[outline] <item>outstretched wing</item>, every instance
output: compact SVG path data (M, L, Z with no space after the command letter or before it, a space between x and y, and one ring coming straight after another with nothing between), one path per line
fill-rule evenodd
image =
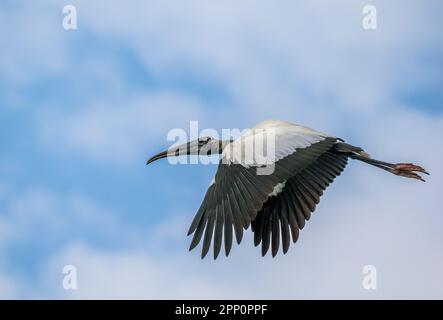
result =
M347 164L348 158L346 154L328 150L312 163L303 170L299 172L285 182L281 192L274 196L269 197L263 207L257 214L256 219L252 222L251 227L254 234L254 241L255 247L262 243L262 255L266 255L272 243L272 254L273 258L277 254L281 239L283 252L284 254L288 251L290 243L291 233L293 243L297 241L299 235L299 231L304 227L306 221L310 219L311 214L319 202L323 192L327 187L344 169Z
M213 183L206 192L203 202L189 228L188 235L194 234L190 247L190 251L196 247L203 237L202 259L208 253L212 240L214 241L214 258L218 257L224 237L226 256L232 248L233 229L238 243L242 241L243 230L249 227L250 223L255 220L259 212L277 184L288 179L312 164L318 157L331 148L338 140L334 137L327 137L313 133L308 134L294 133L293 136L277 137L275 144L278 157L272 175L257 175L257 167L244 165L228 161L225 157L221 160ZM287 139L292 138L292 142Z

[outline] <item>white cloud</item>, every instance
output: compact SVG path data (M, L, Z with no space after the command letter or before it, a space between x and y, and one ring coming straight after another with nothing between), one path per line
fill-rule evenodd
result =
M33 188L26 193L18 196L10 191L5 207L1 213L0 220L0 249L9 245L13 242L23 237L27 237L29 232L37 228L44 227L47 231L51 230L51 232L59 227L61 219L56 216L57 212L55 209L55 200L52 194L43 189Z
M0 275L0 299L14 299L18 298L18 289L16 283L9 278L11 277L1 274Z
M356 117L379 116L389 110L404 109L395 99L403 88L409 88L435 74L422 57L427 53L440 50L433 40L438 33L434 19L430 19L437 4L431 3L424 7L413 1L381 3L374 3L379 9L379 29L372 32L363 30L361 25L363 1L352 3L341 1L332 6L327 1L262 3L256 1L211 3L198 1L178 2L166 5L153 1L134 1L129 5L122 5L117 1L104 4L75 0L81 21L78 32L91 32L101 41L121 43L134 52L154 78L163 79L165 74L174 75L177 71L215 81L227 93L230 103L222 106L202 103L197 91L184 96L172 90L146 93L133 90L119 78L114 64L119 62L107 59L103 66L91 64L96 68L108 70L101 75L97 72L98 81L114 80L109 97L103 97L101 101L91 101L70 112L53 113L51 108L41 118L37 130L46 134L44 141L56 141L48 145L104 162L124 163L140 154L143 147L163 144L167 130L179 125L186 128L189 120L197 119L213 127L248 127L266 118L281 118L303 123L327 132L339 134L360 131L360 124L347 120ZM117 87L120 93L127 91L127 97L117 102L111 91ZM77 64L77 73L84 69L90 70L90 64ZM90 60L100 62L104 59L91 53Z
M76 230L91 230L93 236L105 240L119 232L131 233L131 226L119 220L118 216L111 210L103 206L99 206L89 197L74 193L63 195L52 190L36 186L29 186L26 190L19 192L13 189L8 191L8 196L3 199L3 205L0 211L0 252L21 243L31 243L37 245L57 240L62 244L76 238ZM132 237L128 236L124 238L130 243Z
M140 251L110 252L98 252L82 245L73 245L55 259L50 265L50 271L47 275L48 283L53 284L55 292L66 298L118 298L122 299L137 298L149 298L153 299L164 298L173 298L186 295L191 287L195 294L203 296L220 293L221 288L214 290L210 287L204 276L193 271L191 266L179 263L176 257L162 257L158 259L151 257ZM60 270L67 263L75 265L78 271L78 282L79 290L65 293L61 286ZM225 289L226 294L230 291Z
M248 100L265 95L274 98L294 91L295 98L306 90L313 90L315 95L337 97L348 103L350 108L377 107L366 100L381 98L383 93L409 79L398 79L395 72L400 64L407 62L409 68L417 68L417 59L404 59L404 57L417 58L413 56L426 45L432 45L432 33L436 34L433 21L425 18L432 14L433 4L425 8L412 1L401 2L401 7L396 3L378 3L380 15L380 29L372 34L361 29L361 9L366 2L362 1L352 3L341 1L332 6L326 1L300 2L258 3L254 1L213 3L197 1L179 2L166 6L154 2L136 1L130 6L119 6L117 1L106 6L85 4L84 13L91 28L104 38L125 39L149 67L160 73L182 67L179 63L186 62L196 70L202 70L205 74L220 77L236 97ZM399 49L403 50L401 55L395 54ZM420 37L410 37L419 33Z
M23 90L36 82L40 82L47 74L58 75L69 71L68 59L69 55L68 46L69 40L61 26L61 11L56 10L48 3L30 3L26 1L19 1L13 4L2 4L2 9L0 13L0 36L4 41L3 49L0 53L0 69L5 88L2 102L0 108L14 107L28 103L23 94ZM15 33L11 37L11 31Z
M169 130L177 127L182 128L189 127L189 120L203 118L201 103L185 95L180 95L173 93L155 93L131 98L127 101L111 102L111 105L103 101L97 103L79 111L73 111L70 116L66 118L66 112L53 114L49 113L43 115L40 119L44 128L40 135L40 139L58 152L62 153L69 151L77 153L82 157L90 157L105 163L115 163L120 164L135 160L145 159L148 146L152 148L159 145L168 146L172 143L165 140ZM52 126L45 126L50 122Z

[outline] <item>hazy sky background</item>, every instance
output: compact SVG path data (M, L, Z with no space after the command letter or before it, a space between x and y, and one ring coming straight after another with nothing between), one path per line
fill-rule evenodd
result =
M443 214L440 201L443 187L442 157L443 115L443 3L439 1L213 1L8 1L0 3L0 298L425 298L443 298ZM401 178L353 161L328 190L296 243L286 255L261 257L259 248L254 248L249 231L241 245L233 247L230 257L200 259L200 248L189 253L186 232L217 167L213 166L170 166L166 160L146 168L145 159L171 145L165 138L171 128L189 128L189 120L198 120L201 128L247 128L269 117L301 123L338 136L364 148L374 157L393 162L413 161L432 172L426 183ZM62 7L70 3L77 7L78 30L65 31L62 27ZM362 29L362 10L365 4L375 5L378 11L378 30ZM78 291L63 290L63 265L74 264L78 271ZM375 265L378 277L376 291L362 289L364 265Z

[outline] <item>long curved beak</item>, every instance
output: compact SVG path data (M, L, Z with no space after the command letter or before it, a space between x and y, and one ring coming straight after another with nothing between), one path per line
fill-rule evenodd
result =
M149 164L155 161L160 159L165 158L168 156L168 151L164 151L164 152L159 153L155 155L148 159L146 164L148 165Z
M153 156L147 160L147 165L157 160L168 157L173 156L187 155L198 154L199 150L198 145L198 141L192 141L178 146L172 147L166 151L161 152Z

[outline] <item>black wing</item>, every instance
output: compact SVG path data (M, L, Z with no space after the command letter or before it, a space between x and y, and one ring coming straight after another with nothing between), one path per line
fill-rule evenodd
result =
M238 244L242 241L243 229L247 229L256 218L270 194L278 183L291 177L300 172L311 164L320 156L332 147L336 143L336 138L326 138L321 141L313 144L306 148L300 149L288 156L276 162L274 172L270 175L257 175L257 168L244 166L240 164L225 164L220 162L215 178L215 183L211 185L207 191L202 204L197 213L189 229L188 235L195 233L190 246L190 250L196 247L203 237L202 259L208 253L212 239L214 240L214 259L220 253L223 237L225 241L225 252L227 256L232 248L233 228Z
M284 254L288 251L290 243L291 233L293 243L297 241L299 235L299 231L304 227L306 221L309 220L312 213L319 202L322 194L329 184L333 182L334 178L341 174L347 164L348 155L332 150L328 150L315 161L303 170L287 180L282 191L275 196L270 197L264 204L262 209L258 213L256 219L252 222L251 227L254 234L254 243L256 247L262 242L262 256L266 254L272 244L272 254L273 258L277 254L281 239L283 252Z

